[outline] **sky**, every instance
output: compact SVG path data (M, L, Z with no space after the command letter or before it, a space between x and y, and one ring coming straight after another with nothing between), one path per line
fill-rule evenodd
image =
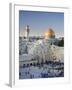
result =
M45 32L49 29L47 28L52 28L57 36L63 36L64 32L64 13L60 12L46 12L42 11L44 12L40 11L42 12L38 11L28 11L20 10L19 13L19 32L20 36L24 35L24 33L26 25L29 25L30 29L30 34L28 35L33 36L40 36L44 34L44 32Z

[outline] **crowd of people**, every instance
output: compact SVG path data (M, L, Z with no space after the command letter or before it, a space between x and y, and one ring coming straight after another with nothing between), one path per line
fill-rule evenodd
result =
M43 78L56 77L63 77L64 75L64 63L59 62L49 61L47 63L47 61L44 63L39 63L41 64L37 63L36 64L34 63L35 64L25 65L27 66L23 65L25 66L18 68L20 69L19 76L20 79L25 79L38 78Z

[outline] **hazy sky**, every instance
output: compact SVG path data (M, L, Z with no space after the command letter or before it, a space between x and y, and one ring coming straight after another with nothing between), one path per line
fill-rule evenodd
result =
M64 13L59 12L61 13L57 12L47 12L33 11L28 11L20 10L19 13L19 25L20 35L24 35L24 31L27 24L28 25L30 26L30 36L34 36L37 35L35 36L39 35L43 35L44 32L48 30L48 28L52 28L55 32L56 34L63 35L64 33Z

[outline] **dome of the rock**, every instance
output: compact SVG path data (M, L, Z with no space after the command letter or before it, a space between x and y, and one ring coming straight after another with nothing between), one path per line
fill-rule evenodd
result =
M44 33L45 39L51 38L55 38L55 32L50 28Z

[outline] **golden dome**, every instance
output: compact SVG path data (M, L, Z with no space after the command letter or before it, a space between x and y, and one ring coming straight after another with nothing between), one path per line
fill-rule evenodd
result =
M46 30L45 34L44 32L45 39L50 38L55 38L55 33L50 27L47 32Z

